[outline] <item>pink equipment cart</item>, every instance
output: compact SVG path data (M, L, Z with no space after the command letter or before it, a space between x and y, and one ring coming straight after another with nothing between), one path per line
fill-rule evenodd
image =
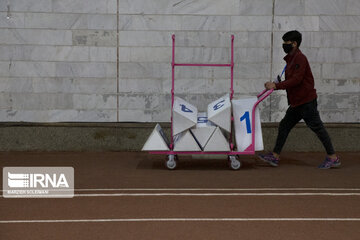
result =
M171 111L171 138L170 151L150 151L149 154L154 154L169 155L165 163L166 167L171 170L175 169L178 165L178 155L183 154L183 155L204 154L208 155L209 154L227 155L228 159L229 167L234 170L238 170L241 166L241 162L237 156L240 155L255 155L255 111L257 106L261 102L271 94L274 90L268 90L264 89L261 93L257 95L258 100L254 105L252 109L252 119L251 123L252 133L252 142L247 149L242 152L236 151L236 150L232 141L233 137L233 126L231 129L229 140L230 147L230 151L213 152L179 151L173 151L174 146L173 133L173 111ZM231 71L231 77L230 100L234 99L233 98L234 91L233 87L234 67L234 35L231 35L231 63L219 64L193 63L175 63L175 36L173 33L172 38L172 60L171 64L172 68L172 87L171 91L172 101L171 109L173 109L174 99L175 75L175 67L180 67L193 66L200 67L204 66L209 67L229 67ZM232 115L231 117L232 127L234 119Z

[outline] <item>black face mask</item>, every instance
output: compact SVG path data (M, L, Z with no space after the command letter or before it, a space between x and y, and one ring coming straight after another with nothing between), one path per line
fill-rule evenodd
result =
M283 47L283 49L286 54L290 53L293 48L292 44L285 44L284 42Z

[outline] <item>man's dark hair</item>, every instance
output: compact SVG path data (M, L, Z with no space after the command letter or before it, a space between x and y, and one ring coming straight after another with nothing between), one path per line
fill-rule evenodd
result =
M297 43L297 47L299 48L301 44L302 40L302 34L299 32L295 30L287 32L283 35L282 39L285 41L296 41Z

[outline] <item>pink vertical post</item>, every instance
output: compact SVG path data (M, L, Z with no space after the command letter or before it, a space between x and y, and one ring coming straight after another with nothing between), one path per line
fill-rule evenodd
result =
M230 100L232 100L234 92L233 87L233 78L234 62L234 35L231 35L231 87L230 92L231 90Z
M233 47L234 41L234 35L231 35L231 83L230 94L230 102L233 98L234 91L233 88L233 80L234 62L234 45ZM234 144L232 142L232 125L234 124L231 124L231 129L229 138L230 148L232 152L234 148ZM232 113L231 114L231 122L235 121L234 120Z
M271 94L274 90L269 90L269 91L265 89L265 90L261 92L258 96L258 98L260 98L254 105L252 109L252 122L251 120L252 128L252 142L248 149L245 149L248 151L255 152L255 130L256 132L255 125L255 111L259 103L261 102ZM265 96L264 94L265 92Z
M175 34L173 34L172 37L172 64L171 62L172 68L172 82L171 97L172 101L171 99L171 139L170 150L173 150L173 113L174 95L174 88L175 70Z

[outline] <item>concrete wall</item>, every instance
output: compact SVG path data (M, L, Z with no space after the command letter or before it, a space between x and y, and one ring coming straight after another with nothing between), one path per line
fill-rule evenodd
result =
M176 62L229 62L230 35L235 34L235 85L236 96L243 94L254 94L262 90L264 82L270 80L281 71L284 64L282 60L281 37L285 31L296 29L303 33L302 51L308 56L314 74L319 95L319 107L324 122L360 122L360 0L204 0L199 1L185 0L0 0L0 121L58 122L65 121L104 122L129 121L152 122L170 122L171 34L176 33ZM227 69L201 68L183 68L176 71L176 92L204 111L207 104L229 90L230 74ZM277 92L260 106L262 122L279 122L287 107L285 92Z
M23 121L46 122L69 121L98 121L105 122L117 120L117 1L115 0L0 0L0 68L0 121Z

